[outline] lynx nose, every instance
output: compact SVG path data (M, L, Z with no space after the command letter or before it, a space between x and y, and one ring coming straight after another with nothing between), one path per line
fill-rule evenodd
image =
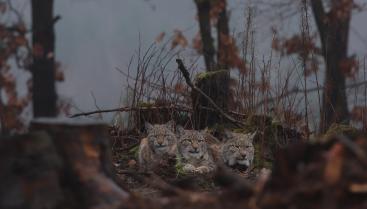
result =
M164 141L162 140L157 140L157 144L160 146L162 146Z
M241 153L240 156L241 159L246 159L247 156L246 153Z

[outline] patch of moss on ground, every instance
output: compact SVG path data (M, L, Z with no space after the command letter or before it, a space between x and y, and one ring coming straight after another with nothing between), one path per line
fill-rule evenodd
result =
M180 157L177 157L176 160L175 168L177 176L177 177L182 175L186 175L185 174L183 170L183 168L184 166Z
M139 145L137 145L135 146L129 150L129 154L133 155L135 158L138 158Z
M350 125L334 123L330 127L326 132L321 138L322 142L327 142L337 135L344 135L352 139L356 138L359 134L359 130Z

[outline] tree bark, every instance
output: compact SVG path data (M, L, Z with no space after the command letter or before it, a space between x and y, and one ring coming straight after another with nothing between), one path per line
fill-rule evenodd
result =
M215 70L215 62L214 57L215 53L214 42L212 36L211 29L210 16L211 4L211 0L195 0L195 3L197 8L199 23L200 33L201 37L204 56L204 59L207 71L211 71Z
M217 72L209 73L205 75L201 79L199 75L199 77L195 79L195 86L199 88L215 102L215 104L225 112L227 112L227 105L228 101L224 98L228 97L224 94L228 94L228 91L224 90L227 88L225 80L226 80L227 72L223 71L219 71ZM206 127L210 127L216 124L221 124L226 122L225 118L217 112L215 110L214 106L204 97L199 93L195 91L191 92L192 97L194 128L199 130ZM206 106L208 108L202 108Z
M324 85L324 89L320 125L320 132L323 132L329 128L332 123L349 122L349 117L345 87L346 78L344 72L343 74L342 62L348 60L348 44L349 28L351 16L351 8L345 12L342 18L338 17L336 14L340 8L342 1L332 1L331 11L325 12L322 0L311 0L311 5L320 37L322 45L323 58L324 58L326 65L326 69Z
M225 41L229 34L228 19L226 11L226 6L224 3L224 8L221 12L218 18L217 28L218 38L218 49L216 54L214 43L211 32L210 11L213 5L213 1L209 0L195 0L197 8L199 21L199 25L206 68L209 76L204 76L206 79L196 79L195 84L197 86L216 103L219 107L225 111L227 111L229 92L229 72L216 72L219 70L228 70L228 50ZM213 108L206 99L196 92L192 92L194 127L197 129L201 129L208 126L223 122L223 118L215 112L200 107L206 107ZM215 55L217 55L217 64L215 60Z
M217 24L218 47L217 60L218 60L217 69L222 71L217 75L216 82L218 94L217 97L217 103L223 110L227 111L229 102L232 96L230 88L230 56L231 45L229 43L230 37L229 22L229 18L227 12L227 0L220 0L216 3L219 3L222 9L219 14Z
M226 8L227 8L226 0L219 0L218 3L222 9L218 16L217 25L218 46L217 61L218 59L218 69L228 69L229 67L229 58L230 60L229 53L230 47L228 43L230 37L229 30L229 21Z
M53 0L32 0L32 27L33 63L31 68L33 83L33 113L34 117L55 117L57 114L57 106L56 108L57 97L55 85L55 59L54 61L55 51L54 16L53 15Z

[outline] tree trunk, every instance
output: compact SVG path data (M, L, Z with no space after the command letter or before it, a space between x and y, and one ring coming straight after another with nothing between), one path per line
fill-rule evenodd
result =
M218 47L217 59L218 61L218 69L228 69L229 67L229 58L230 60L229 53L230 47L228 42L230 38L229 29L229 22L226 9L227 5L226 4L226 0L219 0L218 2L219 6L222 10L219 14L217 24Z
M217 94L217 98L216 102L223 110L227 111L229 102L232 96L229 83L230 81L230 55L231 45L229 42L230 38L229 23L229 19L227 13L227 7L226 0L220 0L216 3L220 4L221 11L219 14L217 24L218 45L217 62L217 69L222 71L216 76Z
M226 72L222 70L228 70L228 56L225 42L225 38L228 37L229 32L228 19L225 6L218 19L217 30L218 36L217 65L215 61L215 54L214 41L211 32L210 11L212 8L213 4L211 0L195 0L197 8L199 21L199 25L206 68L207 73L201 78L196 78L196 85L206 94L212 98L215 103L225 111L227 111L229 90L229 71ZM222 123L223 119L217 112L203 108L201 107L207 107L213 109L206 99L196 92L192 92L194 127L197 129L201 129L218 123Z
M202 43L204 58L205 63L207 71L211 71L215 70L215 62L214 58L215 52L214 43L211 32L210 14L211 6L211 0L195 0L196 5L197 7L199 23L200 32Z
M34 117L55 117L57 114L57 108L56 106L57 98L55 86L55 63L54 58L55 42L54 27L53 4L53 0L32 0L32 27L33 63L31 67L33 83L33 113Z
M311 0L311 5L312 9L320 36L322 47L323 56L326 64L326 69L324 85L323 99L320 124L320 132L323 132L329 128L332 123L349 122L349 117L345 87L346 78L343 70L342 63L348 59L348 54L347 56L349 30L353 1L348 2L340 1L333 1L329 12L325 11L322 0Z
M96 209L109 208L122 208L129 195L115 183L110 156L110 149L108 145L107 130L105 125L93 123L79 123L51 120L39 120L31 123L32 134L0 139L0 185L0 208L27 209L47 208L51 209L68 208L72 209L83 208L92 208Z
M347 102L347 98L346 94L345 85L346 80L341 65L343 61L347 60L347 50L348 34L349 28L345 28L339 23L334 23L334 25L331 25L328 32L327 51L324 56L326 63L326 76L325 74L323 101L321 121L320 128L322 132L326 131L331 125L333 123L349 122L349 116Z
M224 90L228 87L224 85L228 84L222 80L226 79L227 71L218 71L216 72L207 72L199 75L195 80L195 85L199 88L215 102L222 110L227 111L227 102L225 94L229 94ZM199 93L193 90L191 94L193 105L193 110L194 128L199 130L206 127L210 127L216 124L220 124L225 122L224 118L222 117L208 101L208 100Z

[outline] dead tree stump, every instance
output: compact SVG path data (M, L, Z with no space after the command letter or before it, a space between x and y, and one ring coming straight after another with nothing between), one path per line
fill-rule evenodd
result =
M110 151L108 144L107 127L103 123L66 121L47 119L38 119L31 123L31 134L2 139L0 141L0 185L0 208L48 208L52 209L65 208L93 208L97 209L108 208L121 208L129 196L126 192L115 183Z
M44 131L36 133L19 136L5 138L1 137L0 142L0 208L15 209L20 209L27 208L31 209L42 208L61 208L67 197L63 193L63 189L59 182L61 171L62 162L60 157L58 156L50 138Z
M196 86L200 89L207 95L225 112L227 112L231 97L231 92L228 86L229 79L228 76L228 71L222 70L217 71L201 73L197 75L194 82ZM210 127L216 124L222 124L226 122L222 115L219 114L206 98L196 91L192 91L191 95L192 101L194 125L194 129L203 129L206 127Z

